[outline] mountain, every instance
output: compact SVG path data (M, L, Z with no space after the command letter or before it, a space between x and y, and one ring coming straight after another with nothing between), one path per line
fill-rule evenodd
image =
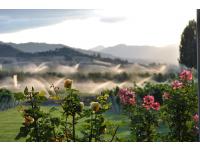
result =
M87 56L87 58L92 57L97 58L102 60L106 60L105 58L110 61L109 59L113 59L113 60L118 58L126 60L128 60L131 62L148 63L151 62L156 62L167 63L176 64L178 63L177 58L178 60L179 54L178 47L175 45L171 45L163 47L147 46L134 46L122 44L110 47L98 46L88 50L86 50L78 48L70 47L62 44L58 44L36 43L32 43L34 42L15 44L17 43L6 43L0 42L0 49L1 53L0 55L5 57L8 56L20 56L18 55L25 57L36 57L43 56L47 58L47 55L51 55L49 57L57 56L61 54L60 50L68 50L73 51L73 55L68 55L72 53L68 51L63 51L62 54L67 58L70 59L70 57L74 57L82 55L81 58L84 54L84 57ZM35 55L31 55L31 53L33 54ZM80 56L79 58L76 59L80 59Z
M14 43L6 43L6 44L11 46L15 48L24 52L34 53L37 52L42 52L51 50L55 50L55 49L64 47L66 45L59 44L55 44L39 43L30 42L28 43L22 43L18 44Z
M93 48L92 48L89 50L96 51L100 51L104 49L105 49L105 47L100 45L98 46L97 46Z
M70 64L79 63L85 63L104 62L118 64L122 64L127 63L129 62L120 59L114 58L114 59L107 57L103 57L96 52L89 51L75 48L66 46L59 48L54 49L56 50L51 50L39 52L29 53L31 52L24 52L11 46L10 44L0 43L0 54L1 60L0 58L0 63L8 62L12 63L19 62L38 62L36 63L43 62L51 62L66 63Z
M80 48L76 48L67 46L63 44L57 44L41 43L32 42L24 43L18 43L20 44L9 42L10 43L1 42L0 40L0 44L5 44L13 47L14 48L19 50L23 52L32 53L42 52L46 52L50 50L54 50L65 47L70 49L71 48L74 50L84 54L91 55L96 55L100 54L103 57L111 58L113 59L116 58L112 56L112 55L101 52L95 51L98 49L90 50L85 50ZM101 49L105 48L102 46L99 46L99 51L101 47Z
M165 46L165 47L146 46L133 46L121 44L118 45L114 46L105 48L100 50L100 52L106 53L114 56L130 60L137 60L137 59L153 61L154 62L160 62L176 64L179 62L177 61L179 56L178 46L174 45Z

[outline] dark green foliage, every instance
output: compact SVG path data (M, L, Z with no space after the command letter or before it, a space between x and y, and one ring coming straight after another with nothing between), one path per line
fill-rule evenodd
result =
M18 103L19 102L15 101L14 96L11 91L10 91L6 89L0 89L0 111L3 110L7 110L5 109L11 108L17 105Z
M138 73L138 76L144 78L150 77L151 75L151 74L147 72L145 73Z
M143 141L144 142L148 142L157 141L159 136L157 131L159 126L159 112L152 110L147 110L142 107L138 106L134 107L136 108L132 108L132 113L130 113L131 124L130 124L132 140L130 141L135 141L139 142Z
M76 130L75 126L80 118L81 113L82 111L82 107L80 103L80 98L78 94L78 91L74 89L68 88L66 88L66 94L64 98L63 97L63 102L61 104L63 111L63 112L65 119L64 121L65 123L64 127L65 129L67 141L74 141L74 142L78 140L78 138L76 134ZM71 123L69 119L69 118L71 117L72 118Z
M153 76L153 80L154 80L158 82L165 82L171 79L175 79L176 75L174 73L170 73L166 74L158 73L159 74L154 73Z
M96 98L96 102L100 105L100 109L96 111L95 112L92 108L92 104L91 103L90 109L84 110L84 113L83 113L86 118L82 127L81 134L82 132L83 136L82 141L93 142L91 141L100 142L104 142L108 141L112 142L113 140L117 139L116 134L119 127L114 124L113 124L110 122L106 122L105 118L103 114L104 113L110 109L112 103L108 102L109 93L111 92L107 91L106 91L102 93ZM105 134L110 135L111 138L109 139L105 139ZM112 125L113 128L112 129L110 128ZM110 125L110 127L109 126L107 125Z
M22 111L23 112L24 122L22 127L21 127L19 132L17 136L16 135L16 140L17 140L23 137L27 137L26 141L34 141L36 142L49 141L49 138L51 138L53 133L52 134L53 129L50 125L49 127L49 122L47 122L49 115L40 110L40 104L47 99L43 95L38 92L35 92L34 88L30 89L32 90L30 92L27 87L26 87L24 91L24 95L21 95L22 96L21 99L23 99L29 104L28 108L23 109L25 108L22 107L20 111ZM18 99L19 97L20 95L18 95Z
M186 65L188 67L193 68L191 67L197 68L197 40L196 33L197 35L196 26L196 22L193 20L191 20L184 30L181 37L181 42L179 48L180 54L179 63L182 64Z
M93 73L89 73L86 77L86 75L83 77L89 80L99 81L108 80L113 80L117 82L123 82L131 79L131 78L130 74L129 74L125 72L124 72L117 74L113 74L108 72L104 73L99 72L95 72ZM78 76L81 77L83 76Z

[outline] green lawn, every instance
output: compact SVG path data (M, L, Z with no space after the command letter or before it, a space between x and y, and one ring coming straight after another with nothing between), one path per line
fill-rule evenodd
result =
M17 110L18 109L9 109L9 110L1 112L0 113L0 141L15 141L14 139L19 130L20 127L23 120L22 116L21 115ZM23 141L23 140L24 139L20 140Z
M18 112L17 108L13 108L5 111L0 112L0 142L16 141L15 140L15 136L16 136L23 121L23 119L20 112ZM129 134L128 125L128 120L126 116L122 115L114 114L110 112L105 114L107 120L111 120L115 123L119 125L120 125L120 127L117 133L117 136L121 137L126 139L127 138ZM49 109L49 107L42 107L42 108L44 111ZM21 139L18 141L25 141L25 139ZM77 129L79 129L81 127L77 125Z

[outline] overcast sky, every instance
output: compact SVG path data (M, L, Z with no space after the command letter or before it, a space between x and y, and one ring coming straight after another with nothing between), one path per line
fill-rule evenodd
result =
M162 46L174 44L179 45L181 34L184 28L188 24L188 20L195 19L195 10L190 9L190 10L185 9L181 10L173 9L151 9L147 10L137 9L122 9L111 10L113 9L95 10L81 9L53 10L19 10L0 10L0 41L21 43L28 42L35 42L58 43L64 44L69 46L87 49L100 45L107 46L111 46L119 44L136 45L143 45Z

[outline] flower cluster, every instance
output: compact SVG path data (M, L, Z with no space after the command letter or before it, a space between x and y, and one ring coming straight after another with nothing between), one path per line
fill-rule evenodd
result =
M184 81L191 81L193 79L192 74L192 72L188 70L184 70L179 74L179 78Z
M151 108L155 110L159 110L160 108L160 103L156 102L155 103L154 96L148 95L144 97L143 100L143 107L147 109L148 110Z
M172 88L174 89L178 89L183 87L184 86L184 82L189 81L191 81L193 79L192 72L189 70L183 70L179 75L179 80L176 80L172 82Z
M130 90L131 89L124 88L122 89L120 89L118 94L120 98L122 104L127 105L128 104L133 105L137 104L136 103L135 93Z
M172 82L172 88L174 89L178 89L183 87L183 83L177 80L176 80Z

